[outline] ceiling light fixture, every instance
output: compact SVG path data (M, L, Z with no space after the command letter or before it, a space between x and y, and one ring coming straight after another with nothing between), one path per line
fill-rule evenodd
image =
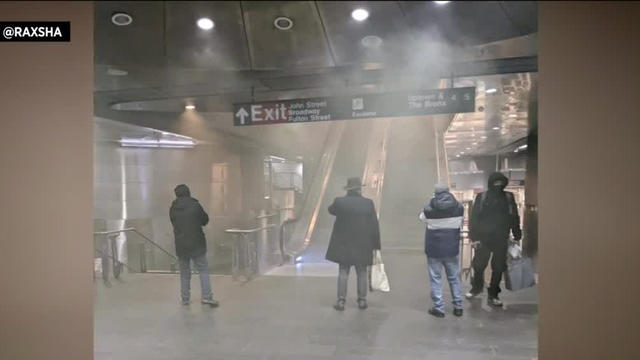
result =
M114 25L119 26L125 26L130 25L133 21L133 20L132 16L126 13L122 12L114 12L111 17L111 21Z
M286 162L286 159L284 158L272 155L269 156L269 157L272 161L275 160L283 163Z
M107 70L107 74L113 76L124 76L128 75L128 72L124 70L114 68L110 68Z
M382 45L383 41L380 37L373 35L368 35L370 36L365 36L361 41L363 45L364 46L368 48L378 48Z
M433 2L439 5L444 5L450 3L450 1L435 1Z
M214 27L214 23L211 19L207 18L200 18L197 22L197 26L204 30L209 30L213 28Z
M196 142L192 140L155 140L140 138L142 139L128 138L123 138L119 141L122 147L136 147L159 148L193 148L196 144Z
M485 93L490 94L496 93L497 91L497 89L495 88L490 88L486 90Z
M185 108L187 110L195 110L196 106L195 108L195 105L189 104L191 105L186 105Z
M274 25L277 29L282 30L284 31L289 30L294 26L293 22L290 18L282 16L278 17L274 20Z
M493 127L493 130L500 130L500 127Z
M351 16L354 20L358 21L362 21L366 20L369 16L369 12L367 10L360 8L353 11L352 10Z
M515 114L510 114L509 117L511 118L515 118L518 116Z

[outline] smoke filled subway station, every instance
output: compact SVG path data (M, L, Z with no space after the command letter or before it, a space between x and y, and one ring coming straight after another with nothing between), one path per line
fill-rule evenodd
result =
M0 1L0 174L2 194L0 244L0 360L144 360L639 360L638 278L640 249L635 223L638 217L638 108L635 88L640 78L640 6L638 2L432 1Z

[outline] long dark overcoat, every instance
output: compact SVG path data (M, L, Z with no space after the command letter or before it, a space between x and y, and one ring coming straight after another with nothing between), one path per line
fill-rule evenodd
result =
M341 264L350 265L372 265L373 249L381 249L379 225L373 200L363 197L358 193L350 193L346 196L337 198L329 208L329 213L336 217L328 249L326 255L327 260Z

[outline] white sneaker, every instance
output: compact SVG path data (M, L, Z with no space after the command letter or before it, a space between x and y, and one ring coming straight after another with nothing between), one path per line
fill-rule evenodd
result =
M219 302L217 300L211 299L204 299L200 302L205 305L209 305L211 307L217 307L219 306Z
M470 291L466 293L465 296L468 299L472 299L481 294L483 292L478 292Z
M487 299L488 305L495 307L502 307L503 305L503 303L499 298L495 297L490 297Z

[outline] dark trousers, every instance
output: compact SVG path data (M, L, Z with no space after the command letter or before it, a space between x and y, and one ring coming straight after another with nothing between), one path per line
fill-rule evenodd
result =
M508 241L504 241L486 242L481 242L476 249L472 264L473 269L472 288L472 292L482 292L484 285L484 272L491 257L491 266L492 272L490 285L488 289L489 296L496 298L501 291L500 286L501 279L504 272L507 268L507 257Z
M357 292L359 300L366 299L368 282L367 281L367 266L363 265L355 265L357 276ZM351 265L339 264L338 289L338 300L345 300L347 293L347 287L348 281Z

